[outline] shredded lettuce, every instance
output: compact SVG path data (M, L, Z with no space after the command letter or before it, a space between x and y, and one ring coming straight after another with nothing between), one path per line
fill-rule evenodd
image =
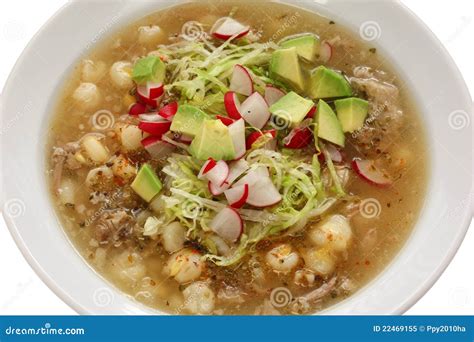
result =
M168 158L168 162L162 171L167 177L166 195L162 196L165 204L164 220L178 219L188 231L188 236L204 246L209 247L205 258L220 266L229 266L238 262L250 252L259 241L277 236L299 223L305 223L311 218L322 214L334 203L335 199L328 197L321 178L321 169L317 157L309 158L304 155L293 154L290 155L261 148L250 150L245 157L251 170L264 165L269 171L272 181L283 197L282 201L275 206L263 209L240 209L239 213L245 222L245 232L241 237L238 244L232 248L230 253L225 256L219 255L209 242L209 234L212 234L209 223L216 214L228 205L224 196L214 197L209 193L207 182L196 178L203 162L195 160L189 156L174 154Z

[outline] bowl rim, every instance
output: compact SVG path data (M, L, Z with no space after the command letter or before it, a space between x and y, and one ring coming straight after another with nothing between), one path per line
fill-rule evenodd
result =
M432 272L431 276L427 278L418 287L416 291L406 296L405 301L390 313L395 314L400 314L406 311L413 305L431 288L447 267L454 257L462 242L467 232L472 217L473 207L463 210L462 221L455 237L452 241L448 251L441 263ZM65 291L56 281L49 276L47 272L38 262L22 238L21 234L15 224L3 213L6 224L15 242L23 255L35 272L52 291L67 304L80 314L89 314L95 311L82 305ZM460 91L462 88L465 97L472 103L466 84L457 66L443 45L429 28L406 6L397 0L395 3L401 8L410 19L416 22L418 27L429 37L430 41L435 47L439 51L443 54L442 58L446 61L449 67L457 81ZM32 47L40 35L43 35L45 31L55 25L57 18L61 17L79 3L79 1L73 1L62 6L38 31L29 42L21 54L14 66L5 84L2 95L8 94L11 90L11 86L12 80L31 51ZM325 313L343 303L339 303L319 313ZM153 309L152 313L159 314L163 313L159 311ZM384 269L391 267L390 262ZM142 306L137 301L135 306ZM3 116L3 106L2 108L2 118ZM361 292L358 291L354 296ZM378 276L384 272L381 271ZM404 243L406 248L407 242ZM398 255L393 258L398 258ZM404 250L402 249L399 254Z

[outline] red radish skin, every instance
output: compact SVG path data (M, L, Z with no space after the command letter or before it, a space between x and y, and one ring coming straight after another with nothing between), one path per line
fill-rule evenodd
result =
M147 108L146 105L138 102L132 105L129 110L129 115L136 116L143 114L147 112Z
M213 219L209 224L211 230L225 240L232 242L235 242L239 239L243 232L244 227L244 223L239 213L235 209L230 207L226 207L219 212Z
M233 119L237 120L241 118L240 109L240 102L235 92L229 91L224 96L224 103L228 116Z
M208 172L214 168L217 164L217 163L214 159L210 158L204 163L198 175L198 179L204 179L207 172Z
M310 118L313 119L316 112L317 108L316 106L313 106L310 110L306 116L306 118Z
M285 95L285 92L271 85L267 85L265 88L264 98L268 105L269 106L271 106L281 98Z
M234 160L240 159L245 155L246 151L245 128L245 121L242 119L240 119L228 126L230 136L233 142L235 152L235 156Z
M329 62L331 58L333 53L333 49L331 44L326 41L323 41L321 44L319 57L320 55L320 60L325 63Z
M242 37L249 33L250 29L250 26L245 26L239 22L232 18L228 17L223 17L218 19L215 23L211 29L211 33L214 37L218 39L227 40L233 37L237 39Z
M170 130L171 122L153 122L141 121L138 126L138 128L145 132L155 136L161 136Z
M269 110L268 105L263 97L257 92L255 92L250 96L241 104L240 109L240 114L244 120L254 127L258 129L262 129L267 123L270 118L270 114Z
M152 136L142 139L141 143L147 151L152 157L157 159L162 158L169 155L175 150L175 146L164 141L162 141L160 137Z
M226 162L221 160L217 161L216 165L206 172L203 176L214 184L220 187L224 185L229 175L229 168Z
M244 206L248 197L249 191L249 186L248 184L244 184L224 191L224 194L229 204L232 208L238 209Z
M209 181L208 184L208 188L210 192L213 196L218 196L224 193L229 187L230 186L226 183L225 183L221 186L216 185Z
M389 177L384 174L374 166L374 162L370 160L353 159L352 164L352 168L359 176L370 184L380 187L389 187L392 183Z
M166 105L159 110L159 115L165 118L166 119L171 121L178 109L178 104L177 102L173 102Z
M260 138L265 135L267 135L272 138L274 139L275 138L277 133L275 129L271 129L273 130L262 131L264 132L257 131L250 134L247 138L246 143L246 147L247 149L251 149L253 144Z
M251 76L248 70L243 66L238 64L234 66L233 71L231 78L229 89L234 92L246 96L250 96L254 91L253 81Z
M148 82L147 85L149 97L151 99L156 99L161 96L164 92L164 87L162 83L160 83Z
M309 145L311 142L313 138L313 134L309 128L305 127L306 128L294 128L290 133L285 139L286 143L283 145L287 148L292 149L300 149L305 147Z
M164 88L163 84L159 83L148 82L145 84L137 86L137 93L136 91L139 101L153 108L157 107L161 101L164 93Z
M222 116L220 115L216 115L216 119L218 119L226 126L228 126L234 123L235 121L235 120L229 117Z

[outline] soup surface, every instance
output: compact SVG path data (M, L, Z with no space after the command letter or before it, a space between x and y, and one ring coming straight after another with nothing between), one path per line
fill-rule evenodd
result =
M408 237L422 205L425 191L427 157L424 130L404 85L377 50L330 19L296 8L274 3L197 2L185 4L148 15L104 41L78 65L66 83L50 129L48 163L52 199L65 230L81 254L103 277L132 297L153 308L176 314L305 314L322 310L354 293L374 277L392 260Z

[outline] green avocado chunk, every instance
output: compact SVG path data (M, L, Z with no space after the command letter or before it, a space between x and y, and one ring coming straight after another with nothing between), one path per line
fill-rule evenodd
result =
M338 118L341 124L342 128L344 132L353 132L358 130L362 128L368 113L368 101L358 98L347 98L334 101Z
M309 89L308 88L309 94L313 99L320 99L342 97L352 96L352 90L350 85L343 75L336 71L327 68L323 66L320 66L315 69L311 71Z
M202 124L204 120L210 118L207 114L198 108L190 105L179 105L178 110L173 118L172 123L170 129L172 131L194 136L199 132Z
M315 133L318 137L333 143L342 147L344 147L345 143L345 136L340 123L336 115L330 106L323 100L319 100L315 117L316 124L317 134Z
M148 81L152 81L158 83L162 83L164 80L166 71L166 67L163 61L159 57L155 56L148 56L138 60L135 64L132 71L132 78L136 83L140 84L145 83Z
M294 47L290 48L277 50L272 53L270 64L270 73L271 77L282 81L287 83L298 90L302 90L304 87L304 83L303 74L299 62L297 51L298 50Z
M143 164L139 170L138 174L134 180L131 185L132 189L144 200L149 203L162 189L162 184L160 180L149 164Z
M298 55L307 61L314 62L319 51L320 47L320 40L316 35L312 34L303 34L286 39L279 44L283 48L288 48L295 47Z
M288 122L292 128L300 123L306 116L310 110L314 105L313 101L306 99L294 92L290 92L282 97L269 108L269 110L273 115L282 119Z
M198 133L197 133L190 146L190 152L196 159L205 160L212 158L215 160L233 160L235 157L235 151L233 141L228 128L219 120L204 120Z

